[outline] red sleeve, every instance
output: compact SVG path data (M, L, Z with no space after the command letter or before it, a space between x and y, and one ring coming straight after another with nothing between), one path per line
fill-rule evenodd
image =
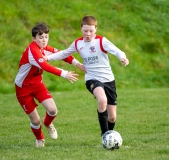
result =
M54 74L58 76L61 76L62 70L59 69L53 66L46 62L47 61L42 58L42 59L45 61L41 62L38 63L42 69L46 71Z
M62 70L55 67L51 65L42 57L42 53L40 51L39 47L34 43L33 42L30 46L30 50L32 55L34 59L30 60L32 59L29 60L32 62L29 62L33 65L38 67L38 65L39 65L41 69L54 74L60 76L62 72Z
M64 59L62 59L66 62L70 64L72 64L72 62L74 58L73 56L70 56L68 57Z
M48 45L43 49L49 51L53 53L55 53L57 49L53 48L55 47L49 46Z

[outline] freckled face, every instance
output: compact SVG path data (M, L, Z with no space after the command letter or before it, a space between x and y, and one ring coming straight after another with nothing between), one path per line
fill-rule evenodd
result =
M83 25L81 28L82 33L84 40L84 41L89 42L94 38L97 28L93 25L92 26L88 25Z
M44 34L40 35L35 35L37 36L32 38L32 39L35 43L36 42L37 45L42 49L46 47L48 43L49 38L49 34L42 33Z

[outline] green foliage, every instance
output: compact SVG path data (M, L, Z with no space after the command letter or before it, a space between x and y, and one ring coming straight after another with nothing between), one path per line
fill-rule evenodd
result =
M72 43L75 38L81 37L80 26L80 20L85 15L92 15L96 17L98 21L98 29L97 33L104 36L114 43L118 47L125 52L130 61L130 65L125 68L121 64L117 58L110 54L111 65L115 75L118 87L123 88L147 88L168 87L169 75L169 68L168 64L169 56L168 52L169 52L168 44L169 38L169 20L169 1L165 0L132 0L128 1L120 0L104 0L100 1L88 0L83 1L81 0L64 0L60 1L50 0L36 0L32 1L24 0L21 1L17 0L7 0L9 1L1 0L0 11L0 28L1 32L0 37L0 46L1 50L0 54L1 58L0 69L0 81L2 81L4 85L0 87L0 93L14 93L13 82L16 75L19 59L23 51L31 41L31 30L34 25L39 22L44 22L50 27L50 39L49 44L59 49L65 49ZM65 64L64 62L58 61L53 64L59 67L65 69L77 71L80 75L80 79L77 86L84 84L83 77L84 74L72 66ZM54 75L48 74L44 78L49 88L53 88L54 84L57 79ZM69 84L61 78L59 78L66 90L73 90ZM82 62L82 61L78 54L73 55ZM54 86L55 90L63 90L58 86Z
M0 116L0 140L0 150L1 160L31 160L29 159L38 160L46 160L50 159L63 160L110 160L114 159L121 160L167 160L169 156L169 146L168 142L169 138L168 130L169 122L168 102L169 88L166 89L143 89L133 90L119 89L117 90L118 96L118 100L117 119L115 129L122 135L123 141L122 147L118 150L108 151L103 148L101 144L100 129L96 112L97 104L96 100L88 91L54 92L52 94L57 105L59 111L54 123L54 124L57 129L59 137L57 140L53 140L48 136L47 131L42 124L42 128L45 135L45 148L36 148L34 135L31 132L29 119L17 101L14 94L0 94L0 105L1 109ZM37 109L42 120L45 115L45 109L40 104Z

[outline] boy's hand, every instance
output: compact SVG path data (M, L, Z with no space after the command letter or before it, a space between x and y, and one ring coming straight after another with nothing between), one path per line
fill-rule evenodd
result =
M76 65L81 71L82 71L86 73L87 73L85 68L83 64L79 63Z
M77 73L76 75L74 71L69 71L66 75L65 79L66 78L67 79L72 83L78 80L77 76L79 76Z
M129 60L126 58L122 58L121 61L126 67L129 63Z

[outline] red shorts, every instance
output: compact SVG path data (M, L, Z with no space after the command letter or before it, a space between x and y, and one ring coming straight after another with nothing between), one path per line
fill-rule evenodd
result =
M16 92L16 96L20 104L24 110L26 114L29 114L30 113L38 106L36 102L35 103L35 99L37 99L39 103L40 103L49 98L53 98L52 97L49 92L45 85L42 83L37 84L39 85L33 86L34 85L30 86L25 86L21 88L16 85L15 84Z

